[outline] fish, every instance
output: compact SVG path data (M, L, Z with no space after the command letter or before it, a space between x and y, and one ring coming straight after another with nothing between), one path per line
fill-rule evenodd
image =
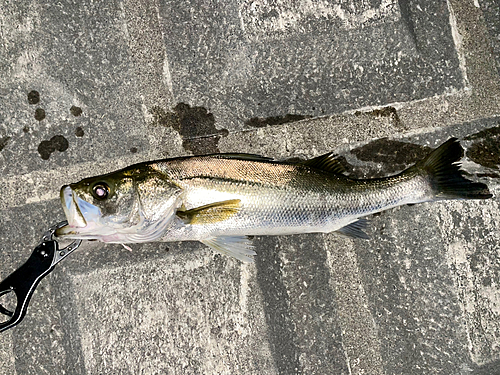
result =
M244 262L252 262L256 254L250 236L285 235L305 233L336 233L354 238L369 239L365 231L368 224L367 216L399 206L450 199L489 199L492 195L485 184L468 180L460 166L463 150L457 138L451 138L414 165L395 175L382 178L356 179L349 177L335 153L328 153L312 159L293 163L251 154L219 154L183 157L140 163L114 172L84 179L77 183L63 186L60 191L61 201L68 224L57 230L56 236L71 239L94 240L110 243L128 244L149 242L198 241L223 254L229 255Z

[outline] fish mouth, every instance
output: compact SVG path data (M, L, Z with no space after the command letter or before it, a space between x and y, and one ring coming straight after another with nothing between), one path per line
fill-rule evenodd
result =
M64 211L68 224L65 226L56 230L56 236L65 236L69 238L82 238L78 235L89 231L99 220L102 215L100 209L82 199L73 191L69 185L66 185L61 188L60 196Z

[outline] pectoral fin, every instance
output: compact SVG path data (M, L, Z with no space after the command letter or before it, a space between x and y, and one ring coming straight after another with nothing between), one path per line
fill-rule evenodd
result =
M231 256L245 263L253 263L254 261L253 256L256 255L253 245L251 241L248 237L244 236L222 236L200 241L218 252L228 256Z
M228 219L239 211L241 207L241 201L237 199L213 203L188 210L178 210L176 213L185 223L194 225L199 224L209 224L219 222Z
M369 236L362 230L366 228L367 228L369 221L366 219L362 218L344 227L343 227L336 231L340 234L350 237L355 238L365 239L369 239Z

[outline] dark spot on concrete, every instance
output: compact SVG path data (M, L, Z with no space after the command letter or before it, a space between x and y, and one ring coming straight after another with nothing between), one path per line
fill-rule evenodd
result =
M178 103L171 113L159 107L153 107L150 112L153 116L153 124L163 126L169 126L179 132L183 139L183 147L197 155L211 153L219 153L218 144L220 138L228 135L229 133L227 129L218 130L215 126L215 120L213 114L208 112L206 108L202 107L193 107L184 103Z
M28 100L29 104L36 104L38 103L40 99L40 95L38 91L33 90L28 93Z
M67 150L69 146L69 144L67 140L64 136L61 135L57 135L53 137L52 136L51 140L55 146L57 151L63 152Z
M361 161L367 161L384 164L382 170L373 170L363 173L367 177L376 177L383 176L400 171L420 160L433 150L429 147L382 138L371 142L365 145L352 150L351 153L357 157Z
M469 136L464 139L469 140L473 140L475 141L467 150L466 154L468 158L482 166L498 170L500 165L500 127L493 127Z
M284 116L275 116L264 118L255 117L245 121L245 125L259 128L264 127L270 125L279 125L291 122L294 122L308 118L313 117L311 116L292 114L287 114Z
M137 153L138 151L139 150L135 147L132 147L130 150L131 153Z
M83 129L81 128L83 127L77 127L75 130L75 135L78 137L83 137L84 135L85 134Z
M356 111L354 114L358 116L364 115L362 114L369 115L375 117L385 117L389 118L397 125L401 125L401 122L396 109L391 106L387 106L389 107L384 107L379 109L375 109L371 111L367 112Z
M12 137L4 137L0 138L0 151L2 151L5 147L8 142L11 138Z
M82 110L81 108L76 106L72 106L70 109L70 112L76 117L81 115L82 114Z
M23 132L25 133L29 133L30 130L28 126L24 126L23 128Z
M45 117L45 110L41 108L37 108L35 111L35 119L39 121L42 121Z
M48 160L52 152L58 151L63 152L67 150L69 146L69 144L67 140L64 136L60 135L55 135L57 136L52 137L49 141L45 140L40 143L38 147L38 151L40 155L43 160Z
M43 160L48 160L49 158L51 153L55 151L55 149L50 141L47 141L45 140L41 142L38 147L38 151L40 155Z

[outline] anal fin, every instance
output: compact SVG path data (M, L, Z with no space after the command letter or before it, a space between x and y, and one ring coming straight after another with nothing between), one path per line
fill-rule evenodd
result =
M248 237L244 236L221 236L200 241L218 252L228 256L231 256L245 263L253 263L254 261L253 256L256 255L253 245L251 241Z
M362 218L361 218L337 230L338 233L349 237L363 239L369 239L369 237L363 230L367 228L368 226L369 220Z

